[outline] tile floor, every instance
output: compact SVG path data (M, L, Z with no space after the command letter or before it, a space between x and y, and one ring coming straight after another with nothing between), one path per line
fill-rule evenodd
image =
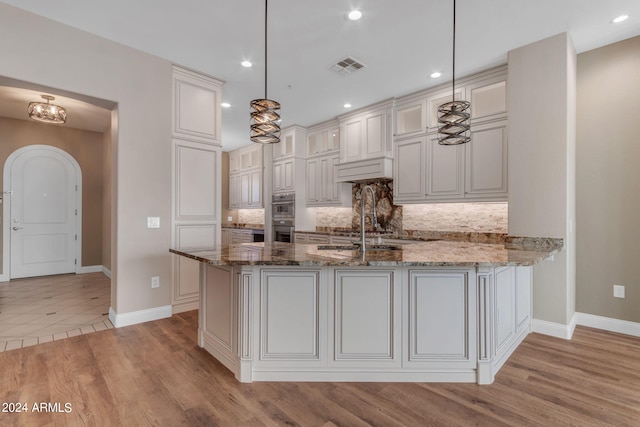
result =
M112 328L108 315L110 304L110 279L101 273L91 273L87 274L73 274L22 279L16 279L0 284L0 352L6 351Z

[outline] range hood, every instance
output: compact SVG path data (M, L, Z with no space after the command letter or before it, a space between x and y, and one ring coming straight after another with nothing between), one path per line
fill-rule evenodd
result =
M376 179L393 179L393 162L391 158L385 157L379 157L362 160L340 163L335 166L335 180L338 182L355 182Z

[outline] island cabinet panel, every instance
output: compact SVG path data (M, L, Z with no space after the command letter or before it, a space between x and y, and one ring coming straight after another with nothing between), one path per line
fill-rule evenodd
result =
M511 268L501 268L495 270L495 301L496 307L494 312L495 338L496 353L499 354L504 347L507 346L515 333L515 269Z
M516 333L519 334L524 331L528 332L531 324L532 302L532 292L531 283L532 267L519 267L515 268L516 280L515 295L516 293Z
M413 270L409 272L408 301L408 353L406 363L408 367L452 368L453 366L475 368L476 364L476 302L475 281L469 281L471 271L445 271L441 272Z
M333 366L373 366L380 365L389 366L390 362L399 365L400 321L400 296L394 280L394 271L336 270L333 292L333 305L334 327L329 329L329 333L334 330L333 344Z
M320 330L320 272L316 270L281 271L275 270L263 270L260 291L261 305L260 309L261 317L261 329L260 356L261 360L320 360Z
M233 269L229 267L216 267L201 265L201 308L199 314L199 344L215 357L224 365L236 373L238 366L238 329L237 325L238 301L238 292L233 279Z

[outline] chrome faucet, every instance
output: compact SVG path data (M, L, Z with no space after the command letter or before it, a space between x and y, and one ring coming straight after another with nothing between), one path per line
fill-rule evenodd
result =
M370 185L366 185L362 188L361 195L361 224L360 230L361 234L360 239L360 249L363 253L366 249L365 228L365 219L366 215L365 210L365 202L366 192L367 188L371 193L372 199L372 220L374 231L378 228L377 218L376 211L375 190Z

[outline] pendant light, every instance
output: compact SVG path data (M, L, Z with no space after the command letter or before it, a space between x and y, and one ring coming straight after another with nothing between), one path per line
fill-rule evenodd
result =
M40 121L48 123L62 124L66 122L67 113L65 109L57 105L49 103L56 99L52 96L48 95L41 95L42 98L46 100L46 102L32 102L28 104L28 114L30 118Z
M280 105L278 102L268 99L267 94L267 22L268 0L265 0L265 27L264 25L265 34L264 38L265 44L265 95L263 99L255 99L251 101L250 105L252 109L250 117L251 117L250 138L252 142L265 144L280 143L280 116L278 112Z
M441 145L457 145L466 143L470 141L470 115L468 111L471 105L468 101L458 100L455 99L455 40L456 18L456 0L453 0L453 50L452 73L452 101L441 105L438 109L438 143Z

